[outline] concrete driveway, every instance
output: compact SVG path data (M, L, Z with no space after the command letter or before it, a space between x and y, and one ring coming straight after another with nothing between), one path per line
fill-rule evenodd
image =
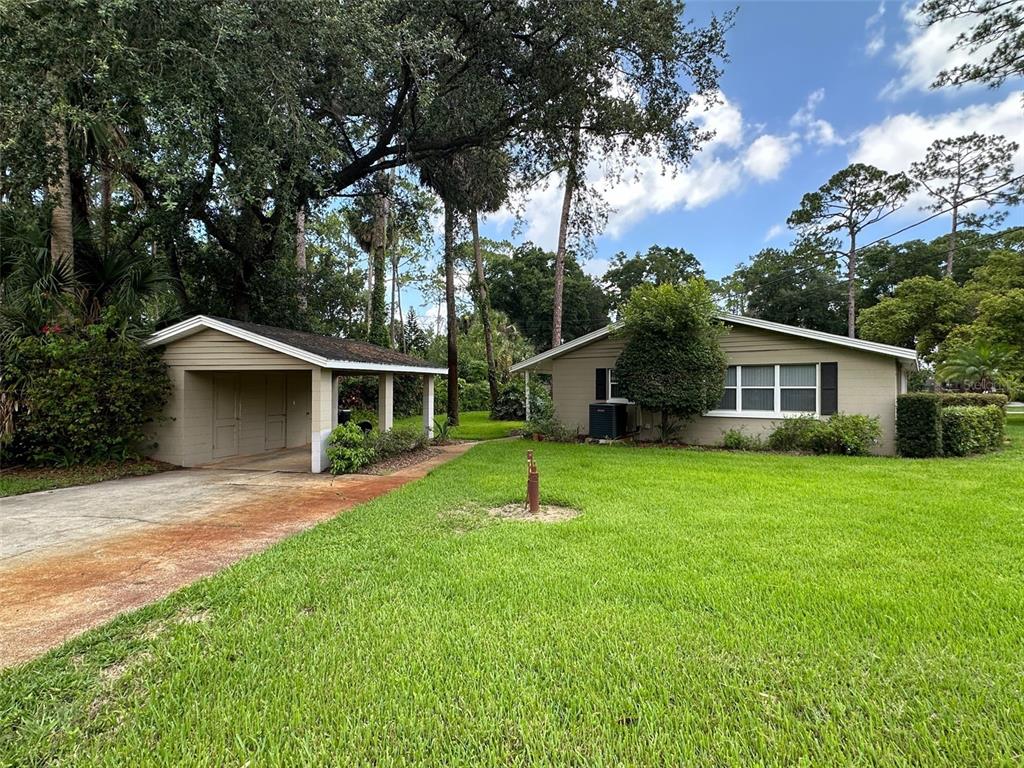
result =
M343 476L212 469L183 470L0 499L0 667L28 660L81 632L98 625L124 611L147 604L262 549L279 540L427 474L433 468L469 449L469 444L450 446L423 462L386 476Z

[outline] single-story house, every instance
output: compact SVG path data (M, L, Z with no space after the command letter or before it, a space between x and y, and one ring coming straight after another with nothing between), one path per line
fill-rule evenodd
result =
M838 411L879 417L882 434L876 453L894 454L896 397L907 390L907 373L917 368L917 356L913 350L747 317L723 314L718 317L729 330L720 343L727 358L724 395L718 407L686 425L677 438L690 444L720 445L725 431L739 429L750 435L767 435L786 417L804 414L823 418ZM613 435L635 434L641 439L655 439L661 415L638 408L619 395L614 368L626 341L615 334L615 323L513 365L511 371L525 373L528 388L530 372L550 374L555 417L566 426L583 434L607 434L611 417Z
M432 435L434 378L447 372L414 357L370 343L226 319L199 315L165 328L148 338L147 346L162 347L173 388L162 417L153 427L152 437L156 445L149 454L154 458L188 468L230 458L305 448L310 458L308 469L318 473L327 468L326 439L338 422L338 377L377 375L379 388L378 425L389 430L393 423L393 391L395 374L414 374L423 376L423 426Z

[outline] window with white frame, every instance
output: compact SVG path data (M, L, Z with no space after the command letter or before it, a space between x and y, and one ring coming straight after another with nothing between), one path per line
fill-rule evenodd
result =
M815 413L817 409L817 367L815 364L779 365L780 400L778 410L782 412Z
M819 377L818 364L772 364L727 366L723 394L717 409L711 414L726 415L730 413L756 415L814 414L819 412Z
M718 407L719 410L736 410L737 406L737 366L728 366L725 378L725 386L721 400Z
M607 383L608 400L625 400L621 392L621 388L617 379L615 368L609 368L607 371L608 382Z
M776 369L774 365L760 365L756 366L740 366L740 411L774 411L775 397Z

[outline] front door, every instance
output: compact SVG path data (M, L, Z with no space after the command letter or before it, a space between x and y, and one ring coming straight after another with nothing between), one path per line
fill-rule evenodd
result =
M268 373L266 379L266 427L265 431L266 441L265 450L272 450L284 448L286 444L287 405L286 388L286 375L282 373Z
M238 455L239 411L238 380L235 374L227 373L225 374L214 374L213 381L213 458L217 459Z

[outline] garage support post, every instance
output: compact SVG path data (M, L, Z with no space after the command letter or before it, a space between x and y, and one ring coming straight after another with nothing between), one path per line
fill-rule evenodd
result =
M430 374L423 374L423 409L422 414L424 431L426 432L428 439L432 439L434 435L434 423L433 419L434 405L434 375Z
M524 371L524 378L525 402L525 415L526 421L529 421L531 417L530 394L530 376L529 371Z
M386 373L378 375L378 431L383 432L391 430L393 425L394 374L390 373Z
M312 385L311 402L311 471L318 474L328 467L327 451L327 441L333 426L337 424L337 378L331 370L318 368L311 372Z

